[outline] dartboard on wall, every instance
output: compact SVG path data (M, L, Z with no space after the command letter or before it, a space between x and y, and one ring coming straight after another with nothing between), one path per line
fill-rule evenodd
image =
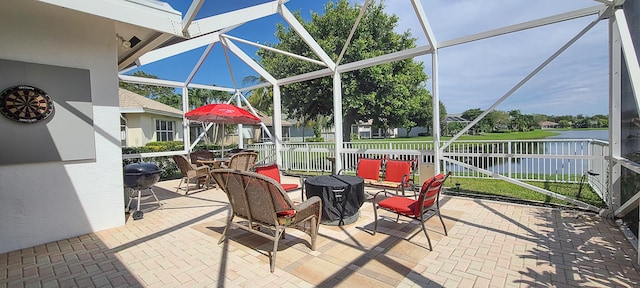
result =
M8 88L2 91L0 95L0 113L12 120L24 123L35 123L47 119L54 111L54 107L52 99L48 96L46 92L38 88L26 85L20 85Z

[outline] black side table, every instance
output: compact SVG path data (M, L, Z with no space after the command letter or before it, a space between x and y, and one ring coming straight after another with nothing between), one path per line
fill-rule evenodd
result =
M364 182L362 178L356 176L342 175L324 175L308 178L305 180L305 189L307 199L313 196L319 196L322 200L322 211L321 224L330 225L344 225L353 223L359 218L359 209L365 201L364 190Z

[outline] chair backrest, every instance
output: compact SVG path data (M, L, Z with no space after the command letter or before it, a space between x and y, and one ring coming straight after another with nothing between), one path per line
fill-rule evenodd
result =
M215 169L211 174L214 179L221 188L227 195L233 211L234 215L252 221L258 222L269 225L279 225L278 220L278 212L284 212L294 210L295 206L286 193L277 182L271 178L254 172L228 169Z
M367 179L376 181L379 179L379 175L382 162L382 159L372 159L360 158L358 162L357 172L357 176L362 177L360 178Z
M275 162L274 164L258 166L255 166L255 172L269 177L273 179L279 183L281 183L281 180L280 173L278 165Z
M181 172L183 176L186 176L189 171L194 170L194 168L186 157L182 155L173 155L172 157L177 166Z
M385 181L396 182L402 182L405 175L411 175L411 161L393 160L387 160L385 166Z
M212 160L216 157L215 156L214 152L209 151L205 150L201 150L197 151L192 151L190 154L190 159L192 164L194 164L199 165L198 160Z
M246 152L240 152L235 154L231 157L229 161L228 168L231 169L246 171L252 169L256 162L258 155L256 152L250 152L244 151Z
M434 204L439 206L439 196L442 188L446 179L450 176L451 172L444 174L439 174L430 178L423 183L416 205L412 206L412 211L415 216L419 216L424 211L434 205ZM420 203L422 203L422 208L425 209L421 209Z

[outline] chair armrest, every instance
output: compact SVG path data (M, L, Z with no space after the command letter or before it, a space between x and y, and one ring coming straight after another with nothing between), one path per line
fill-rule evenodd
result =
M322 202L320 197L316 196L312 196L312 197L299 204L295 206L296 214L296 219L304 219L315 214L317 218L318 216L318 221L320 221L321 212L322 206Z

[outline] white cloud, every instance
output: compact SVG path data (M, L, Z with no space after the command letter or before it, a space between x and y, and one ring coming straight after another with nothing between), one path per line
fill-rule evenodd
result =
M596 17L592 16L451 47L439 49L439 84L441 101L446 105L449 112L458 113L471 108L486 109L507 92L566 43ZM525 84L496 109L503 110L520 109L523 113L568 114L607 114L607 23L600 23ZM533 0L422 0L422 4L436 38L440 42L596 5L600 4L590 0ZM385 0L387 13L398 15L400 20L397 32L409 30L418 40L418 45L427 45L426 41L409 0ZM431 74L431 56L418 58L425 63L425 73Z

